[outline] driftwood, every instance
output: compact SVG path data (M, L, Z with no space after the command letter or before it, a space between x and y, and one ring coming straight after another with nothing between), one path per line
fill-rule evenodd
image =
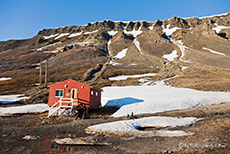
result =
M58 139L54 139L54 142L58 143L56 144L67 145L110 145L111 143L106 142L93 136L87 136L89 137L73 138L68 138Z

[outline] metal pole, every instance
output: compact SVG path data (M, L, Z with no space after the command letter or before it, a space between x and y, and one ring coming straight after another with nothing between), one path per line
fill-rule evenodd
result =
M41 87L42 81L42 76L41 78L42 74L42 64L40 59L40 66L39 79L39 87Z

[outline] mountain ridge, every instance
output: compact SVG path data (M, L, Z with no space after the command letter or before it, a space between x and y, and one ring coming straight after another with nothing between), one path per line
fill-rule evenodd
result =
M115 82L108 79L118 75L129 75L149 73L157 73L155 77L151 77L153 81L173 77L177 75L180 77L170 79L166 83L176 86L187 87L195 89L210 90L227 90L226 86L221 87L214 85L218 83L229 85L229 76L228 76L230 61L230 46L229 42L230 34L230 13L203 18L192 17L188 18L173 17L166 20L158 20L153 22L141 21L131 21L125 22L119 21L115 22L108 20L99 22L89 23L83 26L69 26L50 29L44 29L39 31L37 35L29 39L21 40L12 40L0 42L0 55L1 63L0 76L14 78L3 86L5 87L8 83L21 82L24 78L29 83L18 86L30 88L29 85L34 84L38 81L37 69L42 61L49 60L49 82L55 82L70 78L100 87L111 85L133 85L141 84L137 79ZM89 70L97 70L98 65L103 66L103 71L98 73L96 79ZM124 49L126 53L119 58L116 55L120 54ZM202 79L204 83L202 86L197 80ZM184 82L185 78L189 84ZM221 79L216 79L217 75ZM212 73L214 72L223 72L221 73ZM172 58L164 58L170 56Z

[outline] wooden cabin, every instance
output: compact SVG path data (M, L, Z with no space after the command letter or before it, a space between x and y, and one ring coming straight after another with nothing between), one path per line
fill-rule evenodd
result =
M49 112L49 116L47 117L51 116L60 109L67 109L76 110L84 108L84 109L93 108L101 106L101 90L88 85L71 79L69 79L64 81L53 84L48 86L49 90L49 95L48 106L50 107Z

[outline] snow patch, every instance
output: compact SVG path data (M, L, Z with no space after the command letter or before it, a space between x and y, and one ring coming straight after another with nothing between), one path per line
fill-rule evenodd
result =
M63 33L61 34L54 39L56 40L62 37L69 35L69 33Z
M148 30L153 30L154 25L147 27L150 29Z
M222 29L226 29L230 28L230 27L223 26L219 26L215 23L214 25L217 27L211 28L216 31L217 35Z
M43 138L39 136L35 136L27 135L25 136L21 139L28 140L36 140L41 139Z
M169 30L170 25L169 23L166 27L166 30L162 24L163 32L165 32L166 36L170 39L169 40L171 39L170 36L171 35L177 30L182 28L174 27L170 29Z
M59 51L43 51L43 53L57 53Z
M176 41L172 40L171 40L174 44L180 48L181 54L180 59L179 60L186 63L189 63L189 61L186 61L182 59L185 55L185 49L188 49L188 47L184 46L181 40Z
M212 53L220 55L226 55L223 53L221 53L207 48L203 47L204 50L207 50Z
M3 77L1 79L0 77L0 81L12 80L11 79L13 78L9 78Z
M122 65L122 63L117 63L113 60L112 60L108 62L110 63L109 64L113 65L114 66L118 65Z
M200 19L209 18L215 17L218 16L224 16L228 15L228 13L224 13L222 14L215 15L209 16L199 17Z
M110 49L111 39L111 38L110 38L107 45L108 47L108 54L111 58L112 56Z
M53 34L49 36L43 36L44 39L49 39L57 36L58 35L60 34Z
M110 30L112 31L108 31L108 34L112 36L116 35L118 32L119 31Z
M129 78L137 78L149 76L155 76L158 74L156 73L146 73L148 74L134 75L123 75L114 77L110 77L109 80L111 81L126 80Z
M82 35L83 31L80 32L76 33L74 33L69 35L68 38L71 38Z
M130 35L130 34L134 36L132 37L136 37L142 33L144 31L141 31L141 25L138 30L134 30L136 29L134 27L132 31L128 31L125 29L124 28L124 33L128 35Z
M62 42L55 42L57 43L50 44L40 48L36 49L37 50L41 51L45 48L47 48L51 46L53 46L57 44L60 44Z
M126 55L128 48L124 49L115 56L113 57L120 59L124 58Z
M138 52L142 54L143 55L143 53L141 51L140 47L140 43L135 39L137 39L136 37L133 41L133 42L138 50Z
M133 66L138 65L135 63L132 63L128 65Z
M148 81L152 79L150 78L140 78L142 79L138 79L138 82L145 83L143 82L148 82Z
M87 32L83 33L86 34L84 35L91 34L98 32L98 30L96 30L91 32Z
M2 116L12 114L28 113L44 112L48 110L48 105L46 104L32 104L30 105L17 106L13 107L1 107L0 110L0 115Z
M88 127L87 130L89 130L95 132L113 132L117 133L121 132L130 133L135 133L137 132L141 134L147 134L151 136L177 136L192 135L195 133L187 133L183 131L177 131L179 130L172 131L168 130L148 131L142 131L138 130L138 128L143 127L172 127L189 125L198 121L198 119L193 117L184 118L166 117L156 116L158 117L147 117L138 119L130 120L126 120L113 122L100 124Z
M189 67L183 66L181 66L181 69L182 71L188 68Z
M11 103L21 100L25 99L29 99L30 97L23 96L22 94L19 94L15 95L0 95L0 102L2 102L4 104Z
M168 60L169 61L173 61L175 57L176 59L178 57L177 52L176 50L173 50L171 54L167 54L163 55L162 59L163 58L164 58Z
M124 27L124 33L128 35L131 35L129 34L133 35L134 39L133 42L137 48L139 53L144 54L141 52L140 45L140 44L137 40L137 36L141 34L143 31L141 31L141 25L138 30L134 30L136 29L134 27L132 31L127 31Z

